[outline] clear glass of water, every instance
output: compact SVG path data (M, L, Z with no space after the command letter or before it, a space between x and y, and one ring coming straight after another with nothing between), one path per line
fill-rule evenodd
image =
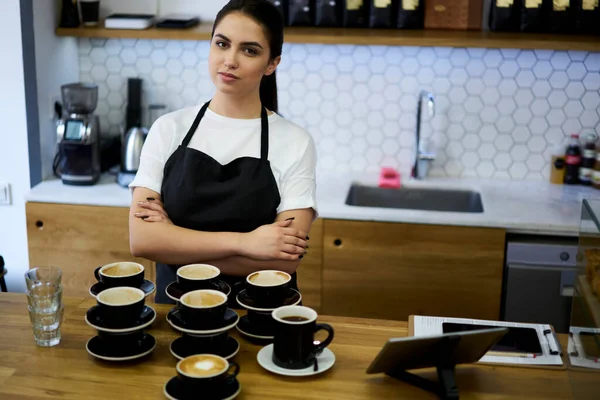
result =
M26 273L28 309L33 329L34 338L37 345L44 347L54 346L60 343L61 336L60 329L64 312L64 307L62 303L62 299L63 291L61 283L61 279L62 273L60 269L55 267L41 267L30 270Z

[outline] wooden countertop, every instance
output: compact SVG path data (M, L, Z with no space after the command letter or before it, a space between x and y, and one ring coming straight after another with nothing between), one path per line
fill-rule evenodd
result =
M362 29L350 28L292 27L285 27L285 42L292 43L341 44L370 45L413 46L437 46L483 48L504 48L566 50L600 51L600 38L592 36L495 32L475 31L437 30ZM57 28L55 32L57 36L69 37L152 39L175 40L209 40L212 28L212 23L205 23L189 29L161 29L153 28L140 30L104 29L103 23L96 27Z
M95 299L65 298L65 316L60 345L52 348L36 347L32 335L24 294L0 293L0 398L23 400L58 398L63 399L163 399L163 386L175 373L176 359L169 353L169 343L179 335L164 321L170 305L155 305L158 316L150 332L157 338L157 347L151 355L141 361L122 364L97 361L86 353L85 344L96 332L83 321L87 309L95 304ZM419 399L436 399L434 395L382 375L366 375L365 370L388 338L407 336L407 323L401 322L323 316L318 320L332 324L335 330L335 338L330 348L336 354L337 362L331 370L311 378L289 378L271 374L257 364L256 355L260 347L252 344L240 337L235 329L230 332L241 342L241 349L235 359L241 366L239 380L243 389L238 399L389 399L396 398ZM573 394L568 373L564 371L466 365L457 367L457 380L462 399L573 399ZM420 371L421 375L430 379L436 377L432 369Z

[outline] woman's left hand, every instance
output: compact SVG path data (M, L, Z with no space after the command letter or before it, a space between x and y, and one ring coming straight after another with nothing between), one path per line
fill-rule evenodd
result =
M138 212L134 213L134 216L143 220L147 222L164 222L169 224L173 224L166 212L162 203L160 199L150 199L149 197L148 201L144 201L138 202L138 206L145 210Z

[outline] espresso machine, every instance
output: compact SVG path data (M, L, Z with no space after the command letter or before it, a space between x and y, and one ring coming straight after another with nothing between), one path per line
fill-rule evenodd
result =
M73 185L93 185L97 183L101 174L100 141L100 129L98 116L93 113L97 106L98 90L97 85L82 83L74 83L61 86L62 104L63 109L59 113L60 117L56 123L57 141L57 151L53 165L54 174L61 179L64 184Z

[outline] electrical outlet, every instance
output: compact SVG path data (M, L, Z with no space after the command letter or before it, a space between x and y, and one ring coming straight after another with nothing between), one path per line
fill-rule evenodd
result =
M0 205L10 205L11 203L11 199L10 184L6 182L0 182Z

